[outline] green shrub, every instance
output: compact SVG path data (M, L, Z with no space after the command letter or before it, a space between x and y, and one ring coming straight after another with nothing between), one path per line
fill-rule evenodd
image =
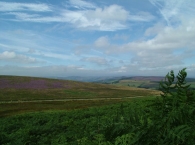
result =
M166 75L165 80L160 83L160 89L162 92L161 97L155 99L150 106L150 110L149 117L151 121L150 125L147 127L148 129L142 137L147 139L147 144L169 144L188 145L195 144L195 98L193 93L190 89L190 85L186 85L186 77L187 75L185 67L178 74L175 79L174 71L171 71Z

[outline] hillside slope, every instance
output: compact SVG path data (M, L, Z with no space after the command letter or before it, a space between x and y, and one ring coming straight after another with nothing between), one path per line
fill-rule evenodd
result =
M126 97L145 96L150 96L155 94L159 94L159 92L158 91L142 89L140 88L134 88L123 86L122 87L118 86L109 85L92 83L82 82L73 81L67 80L49 79L43 78L28 77L10 76L0 76L0 101L29 100L49 100L54 99L52 100L59 99L77 99L81 98L84 99L89 98L87 99L100 98L122 98Z

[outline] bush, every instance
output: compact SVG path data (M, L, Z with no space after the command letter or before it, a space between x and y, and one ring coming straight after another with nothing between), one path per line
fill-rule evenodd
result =
M142 137L147 139L147 144L171 144L186 145L190 145L195 144L195 99L194 94L192 90L190 90L190 85L187 85L185 80L187 76L186 69L187 68L183 68L178 74L175 79L174 71L171 71L166 75L165 80L160 83L160 89L162 92L161 97L155 99L150 106L150 110L149 117L151 121L150 125L146 128L148 129Z

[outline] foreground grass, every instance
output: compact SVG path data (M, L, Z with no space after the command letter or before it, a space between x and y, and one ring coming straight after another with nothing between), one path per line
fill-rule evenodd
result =
M52 101L34 102L29 102L5 103L1 103L0 106L0 117L10 116L24 113L31 112L41 111L56 110L70 110L81 109L98 106L102 106L114 104L122 102L126 101L125 100L119 99L109 99L105 100L83 100L65 101Z
M49 111L26 113L18 115L9 116L0 118L0 144L5 145L11 144L40 145L48 144L57 145L63 144L64 145L144 145L149 145L153 144L162 145L168 145L172 144L177 145L190 145L195 144L195 92L191 90L189 85L186 85L185 79L187 75L184 68L177 74L177 82L173 85L175 79L174 72L172 71L166 75L165 81L160 83L160 87L163 93L160 97L147 99L149 98L130 99L132 101L124 100L127 102L118 103L106 106L98 107L86 108L79 110L69 111L49 110ZM73 91L68 91L69 94L75 94ZM83 94L81 92L77 92L76 94Z
M100 144L97 142L103 142L106 137L107 142L114 143L116 138L116 137L129 132L126 130L121 131L123 132L114 131L117 122L125 123L127 121L123 120L136 111L137 105L142 107L146 105L142 103L142 101L129 101L122 104L120 103L118 104L101 107L86 108L81 110L67 111L59 111L53 110L41 112L34 112L13 116L9 116L0 118L0 126L1 130L0 135L0 144L4 145L9 144L41 144L39 145L48 144L57 145L62 144L66 144L70 145L75 144ZM134 110L131 110L131 107L134 107ZM91 101L87 103L92 103Z
M163 118L162 114L158 114L163 110L151 110L150 106L155 99L153 98L148 99L144 98L139 99L127 100L125 102L99 107L86 108L72 111L57 110L53 110L34 112L19 114L0 118L0 145L7 145L21 144L30 145L104 145L149 145L153 144L166 145L172 144L185 145L191 145L195 143L194 121L194 117L187 113L183 117L187 115L187 118L182 118L178 120L178 115L172 116L176 109L169 113ZM165 122L167 121L173 124L170 126ZM179 109L177 113L186 110ZM182 123L184 119L186 123Z

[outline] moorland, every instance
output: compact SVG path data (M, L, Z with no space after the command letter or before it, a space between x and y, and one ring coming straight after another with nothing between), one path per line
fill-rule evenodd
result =
M39 144L47 144L58 145L62 144L73 145L112 145L120 145L165 144L171 144L190 145L195 143L195 94L193 90L193 85L189 86L192 82L185 83L187 74L184 68L175 77L172 71L166 75L167 79L159 83L159 78L153 81L158 84L159 90L153 87L145 89L140 87L140 84L150 84L151 80L141 77L124 79L120 80L107 80L107 83L93 83L64 80L29 77L7 76L0 76L0 144L4 145L13 144L24 144L28 145Z
M11 114L16 114L22 112L34 111L38 110L39 111L53 109L68 109L87 108L87 107L103 105L115 103L135 97L144 97L158 95L160 91L149 90L137 88L124 87L101 84L82 82L66 80L62 80L41 78L30 77L8 76L0 76L0 116L5 116Z

